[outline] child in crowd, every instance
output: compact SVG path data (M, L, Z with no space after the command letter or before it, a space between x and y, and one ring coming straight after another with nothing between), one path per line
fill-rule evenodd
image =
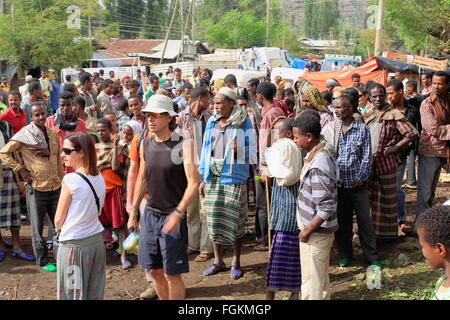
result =
M338 170L334 159L321 140L320 114L314 110L306 109L295 119L293 131L294 140L300 150L306 150L307 154L304 159L304 164L300 176L300 187L298 191L297 208L297 220L300 231L300 241L302 285L302 300L330 300L329 261L335 233L338 229L337 216L337 192Z
M117 118L116 113L112 111L109 111L104 113L104 118L108 119L111 122L112 126L112 130L111 134L114 135L118 134L119 133L117 123Z
M288 117L291 118L295 117L295 111L294 113L295 103L295 98L291 97L290 97L286 99L285 102L286 105L288 110Z
M141 133L142 129L142 125L136 121L132 120L124 124L122 130L122 138L117 145L117 143L114 144L112 163L112 167L114 171L118 174L121 180L123 181L124 199L126 199L128 173L130 165L130 157L129 159L130 146L134 136ZM114 136L113 140L117 142L117 140Z
M302 156L296 145L293 141L292 125L294 119L288 118L281 119L275 121L274 128L276 141L271 147L266 150L266 159L268 167L269 175L275 177L271 196L270 221L270 229L274 232L271 245L269 261L267 269L266 294L266 300L273 300L275 295L275 291L290 291L291 295L290 300L298 300L298 293L301 289L300 255L299 246L299 233L296 221L296 212L297 208L296 203L298 193L300 172L302 165Z
M111 135L112 129L112 124L107 118L101 118L97 124L97 133L101 141L95 145L97 154L97 166L105 181L106 187L106 197L102 212L99 218L101 223L105 226L111 225L114 232L119 234L119 249L124 239L129 235L126 227L127 219L125 207L125 201L123 189L123 181L117 173L118 169L117 163L113 163L114 154L118 147L119 138L116 134L112 139ZM126 257L126 253L123 249L121 255L122 268L127 269L132 266ZM106 244L107 249L111 249L111 244L108 238Z
M437 282L435 290L432 296L432 300L450 300L450 206L437 206L429 209L420 215L417 221L416 226L420 244L421 245L423 254L430 266L434 270L439 269L443 269L444 273Z

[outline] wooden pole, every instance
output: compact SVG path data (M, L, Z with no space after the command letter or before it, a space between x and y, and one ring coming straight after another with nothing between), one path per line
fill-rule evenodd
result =
M191 20L192 18L191 24L192 22L192 41L194 44L195 38L195 6L194 1L196 0L192 0L192 16Z
M269 18L270 4L270 0L266 0L266 31L265 46L268 47L269 40Z
M270 211L269 192L269 185L268 180L265 184L266 190L266 196L267 210L267 214L268 232L268 240L269 254L270 256L271 246L271 241L270 222Z
M381 54L381 47L382 27L384 11L384 0L379 0L378 11L376 27L376 36L375 41L374 56L380 56Z
M161 56L160 63L161 65L163 62L164 56L166 51L168 40L170 32L175 16L178 3L181 0L176 0L175 3L172 16L171 19L168 29L166 33L164 45L163 51Z

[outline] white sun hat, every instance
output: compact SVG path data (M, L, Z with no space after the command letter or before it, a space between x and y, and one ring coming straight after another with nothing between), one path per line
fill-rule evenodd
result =
M141 111L144 113L152 112L153 113L169 113L170 116L177 116L177 114L174 110L173 105L173 100L168 97L164 95L158 94L154 94L156 95L151 96L147 102L147 103L146 107Z

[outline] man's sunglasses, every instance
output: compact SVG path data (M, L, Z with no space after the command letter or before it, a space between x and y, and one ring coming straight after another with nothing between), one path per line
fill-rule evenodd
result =
M80 150L66 148L62 148L62 151L67 155L69 155L73 152L77 152Z

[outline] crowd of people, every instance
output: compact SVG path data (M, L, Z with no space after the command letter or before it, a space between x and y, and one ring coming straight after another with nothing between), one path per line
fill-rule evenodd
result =
M185 289L181 274L189 272L189 255L197 253L196 262L214 261L202 274L207 277L229 270L231 279L242 278L241 252L252 195L255 203L255 251L269 252L266 281L266 299L274 299L276 290L290 291L292 299L330 299L329 263L332 246L337 246L340 267L346 268L354 260L352 244L354 233L358 233L367 265L381 269L377 250L399 241L399 233L419 237L424 253L432 268L444 268L446 275L440 281L435 294L435 299L448 299L450 292L450 211L446 206L432 207L441 168L448 168L450 153L450 75L442 71L422 76L423 91L418 95L416 82L405 80L399 71L384 85L370 81L363 85L360 74L352 74L352 87L342 88L336 79L327 79L324 92L301 79L293 84L280 78L271 83L269 78L251 79L241 87L233 73L211 82L212 70L195 68L190 79L183 78L182 70L170 68L165 74L146 74L138 70L135 80L128 76L117 79L112 70L107 78L103 72L91 74L79 68L76 82L68 75L60 86L45 73L38 79L28 76L20 91L8 89L0 95L6 108L0 115L0 229L10 230L13 244L0 238L0 263L10 248L12 257L33 261L46 272L57 272L57 299L104 299L106 250L115 250L124 270L133 267L122 244L131 232L139 234L138 263L145 271L148 284L142 298L185 299ZM20 240L20 228L25 212L30 222L33 254L23 251ZM404 187L417 190L415 218L412 224L406 217ZM223 246L235 247L230 269L224 262ZM47 238L42 232L48 219ZM358 229L352 228L355 214Z

